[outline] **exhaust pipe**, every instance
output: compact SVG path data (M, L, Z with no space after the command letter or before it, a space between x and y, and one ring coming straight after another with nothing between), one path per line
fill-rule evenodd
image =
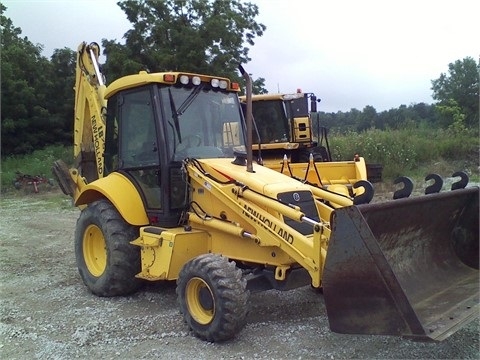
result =
M247 142L246 146L247 158L247 172L253 173L253 158L252 145L253 141L252 134L252 82L250 75L246 71L240 63L239 70L245 79L246 83L246 120Z

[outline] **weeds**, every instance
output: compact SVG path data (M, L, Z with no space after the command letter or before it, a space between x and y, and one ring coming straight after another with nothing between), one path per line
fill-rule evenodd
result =
M27 155L11 156L3 157L1 163L1 192L3 193L14 188L14 183L17 176L17 172L34 176L43 176L49 178L53 178L51 168L54 161L60 159L64 161L68 164L72 164L73 153L71 147L57 146L50 146L44 149L35 151L31 154Z
M412 126L401 130L395 130L385 131L373 129L360 133L351 132L346 134L331 133L329 138L333 159L337 161L353 159L354 154L358 153L365 158L367 163L383 165L383 180L389 181L401 175L410 176L420 178L431 172L437 172L442 176L449 176L454 172L460 170L466 171L472 181L479 182L479 144L478 131L464 129L460 131L456 129L444 130L440 129L422 128ZM24 174L45 176L51 178L51 168L54 161L58 159L65 161L68 165L72 165L72 147L51 146L42 150L38 150L29 155L21 156L11 156L2 158L1 169L1 189L2 193L14 188L13 184L18 171Z
M330 134L330 143L334 160L342 160L351 159L356 152L365 158L367 163L377 163L383 165L383 179L392 179L401 175L412 176L425 176L424 172L435 168L434 164L443 164L448 163L457 168L453 171L464 170L474 179L478 181L479 175L478 162L479 148L478 132L466 130L461 132L448 130L434 129L423 129L413 127L399 130L384 131L373 129L360 133Z

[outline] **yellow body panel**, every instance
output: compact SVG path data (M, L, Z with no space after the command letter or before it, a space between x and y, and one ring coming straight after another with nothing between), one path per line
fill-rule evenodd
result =
M138 191L128 178L119 173L112 173L107 176L92 182L83 187L75 201L75 206L84 205L90 203L104 197L111 201L114 206L128 223L136 226L147 225L149 222L145 211L143 202Z
M161 280L173 280L177 279L182 266L187 262L197 256L208 252L208 248L209 236L207 232L196 230L187 231L183 228L164 229L161 233L159 228L155 228L154 232L149 232L149 227L141 228L139 238L131 243L141 247L142 272L137 275L137 277L152 281Z
M326 162L306 163L288 163L283 161L279 162L270 162L263 164L272 169L290 176L290 170L294 177L304 180L317 185L323 185L324 186L338 184L352 185L361 180L367 180L367 172L364 158L361 157L356 161Z
M311 123L309 117L303 117L293 118L293 137L292 142L310 143L312 142Z
M279 149L290 150L294 150L299 148L299 143L283 142L275 142L273 143L263 143L259 145L260 144L252 144L252 150L259 150L259 146L261 150L274 150ZM268 157L265 161L271 161L271 160L275 161L275 157L273 159L270 153ZM283 154L282 157L277 158L280 162L283 158Z
M255 263L260 263L266 266L278 267L287 269L297 262L277 246L263 246L248 238L224 232L221 226L217 229L215 221L205 220L203 227L199 222L192 223L193 229L187 230L183 227L167 229L154 228L152 232L147 231L150 227L141 228L139 238L131 243L141 247L142 271L136 276L151 281L164 280L175 280L184 264L198 255L211 252L231 258L238 262Z

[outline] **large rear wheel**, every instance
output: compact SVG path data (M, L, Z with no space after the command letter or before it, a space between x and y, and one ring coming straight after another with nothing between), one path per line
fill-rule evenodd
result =
M235 263L222 256L213 254L205 254L197 257L185 264L180 273L177 282L177 295L180 308L185 320L196 336L200 338L211 342L229 340L244 327L247 311L247 306L249 293L246 289L246 281L242 276L241 270L236 267Z
M314 162L323 162L328 161L328 155L327 150L323 147L316 147L312 149L305 149L301 150L298 156L298 161L301 163L308 163L310 160L310 153L311 155L312 153Z
M140 248L129 243L138 236L138 228L127 223L108 200L100 200L91 204L82 211L78 220L75 233L75 252L78 269L85 284L91 292L99 296L116 296L129 294L137 290L141 284L141 280L134 276L140 272Z

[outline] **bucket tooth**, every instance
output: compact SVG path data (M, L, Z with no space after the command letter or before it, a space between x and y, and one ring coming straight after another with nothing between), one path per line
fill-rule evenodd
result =
M469 181L469 177L468 176L465 172L461 171L457 171L451 176L454 177L460 177L460 180L456 182L451 185L451 190L455 190L462 189L466 187Z
M426 187L425 191L425 195L431 194L438 193L441 191L443 184L443 179L437 174L430 174L425 177L425 181L427 182L431 180L433 180L432 184Z
M410 196L413 190L413 181L408 177L402 176L395 179L394 182L395 185L400 184L402 184L403 187L395 191L393 195L393 199L397 199L406 198Z

